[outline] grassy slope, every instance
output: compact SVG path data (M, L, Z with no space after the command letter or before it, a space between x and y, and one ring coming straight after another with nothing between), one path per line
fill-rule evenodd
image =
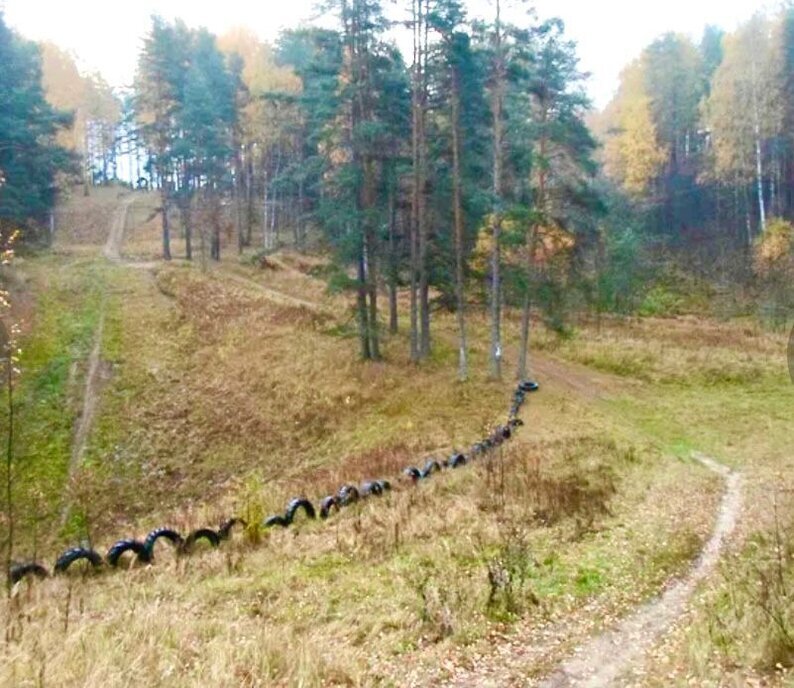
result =
M627 379L569 369L593 396L573 393L567 380L548 379L524 415L527 423L499 465L473 467L345 513L333 521L236 541L222 550L177 562L164 550L154 568L78 581L50 581L18 596L4 613L16 638L0 671L0 684L36 685L40 673L58 685L123 685L132 671L140 681L161 685L217 685L402 683L405 667L433 666L454 648L458 653L521 617L540 624L564 617L587 601L598 600L596 627L648 596L688 564L709 530L720 486L704 470L683 459L694 446L757 472L759 491L785 458L787 410L793 398L776 361L781 339L693 322L680 333L665 322L644 321L629 328L610 328L561 345L539 330L535 346ZM29 350L46 352L30 360L22 386L32 385L55 360L83 361L90 345L98 292L85 287L97 278L107 285L104 357L114 368L88 448L86 466L71 492L99 544L169 521L182 529L212 522L233 511L256 515L281 509L288 498L302 492L317 498L347 480L393 475L431 450L467 445L505 413L510 385L489 383L478 372L466 386L454 381L454 320L438 316L435 360L405 376L404 336L387 343L388 363L362 366L353 360L348 317L339 299L323 296L316 282L291 270L253 272L230 259L225 268L270 286L337 309L338 321L275 304L251 286L177 266L151 272L75 260L71 248L66 255L33 259L26 266L40 295ZM28 409L21 421L27 437L60 437L57 453L25 441L31 461L55 475L40 499L50 510L63 486L63 456L72 420ZM677 648L670 672L710 674L714 666ZM485 370L486 322L472 316L473 370ZM60 375L51 398L74 410L80 365L71 382ZM83 308L69 337L37 323L70 319L76 295ZM143 231L133 235L134 255L148 256L157 240ZM48 547L72 541L74 533L52 533ZM741 353L750 344L759 352L754 362ZM488 572L512 583L491 585ZM31 552L32 530L22 546Z

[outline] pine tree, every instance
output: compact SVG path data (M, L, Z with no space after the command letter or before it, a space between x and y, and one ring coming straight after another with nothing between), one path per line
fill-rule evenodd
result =
M41 58L37 46L16 36L6 25L0 12L0 83L0 93L4 93L4 102L0 112L0 232L12 227L24 227L26 240L35 239L37 223L41 223L54 205L56 188L55 177L58 172L73 170L72 159L68 152L57 143L59 133L71 124L71 115L54 109L46 100L42 83Z

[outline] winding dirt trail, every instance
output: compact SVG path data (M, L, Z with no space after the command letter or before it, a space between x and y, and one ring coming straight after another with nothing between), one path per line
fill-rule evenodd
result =
M592 639L583 645L550 676L539 684L543 688L561 688L565 687L592 688L616 685L621 675L638 662L682 614L697 585L712 573L719 559L725 540L735 528L741 506L741 475L705 455L697 453L692 457L710 470L722 476L726 485L712 535L688 575L671 586L659 597L643 606L612 629Z
M695 453L693 459L724 478L725 486L712 534L687 575L670 585L661 595L642 606L608 630L585 641L543 679L530 678L531 673L548 662L548 657L558 655L567 638L581 637L581 629L592 625L593 616L599 616L597 600L560 622L526 630L506 639L467 669L458 668L443 684L448 686L477 688L533 685L542 688L597 688L622 685L621 677L632 669L641 667L644 658L683 613L698 584L712 574L719 560L725 541L734 529L739 517L742 501L742 476L703 454Z

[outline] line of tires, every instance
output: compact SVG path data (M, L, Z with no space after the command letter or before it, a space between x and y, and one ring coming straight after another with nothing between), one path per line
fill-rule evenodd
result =
M247 522L239 517L233 517L223 523L218 530L200 528L191 532L185 537L173 529L163 527L151 531L142 541L130 538L118 540L109 549L104 558L91 547L78 546L68 549L57 558L53 570L53 575L64 574L77 561L87 561L94 570L106 565L116 569L125 554L131 553L139 564L150 564L154 562L155 545L161 539L169 542L179 555L189 555L199 541L204 540L214 549L230 538L235 527L247 527ZM441 463L431 457L421 469L414 466L407 466L402 473L413 484L430 478L436 473L464 466L496 449L512 437L513 431L524 423L518 416L527 394L538 390L538 383L527 380L518 384L513 396L507 423L499 426L489 435L472 445L468 453L455 453ZM334 494L323 497L320 501L318 511L312 502L303 497L292 499L283 513L270 516L261 524L265 528L286 528L292 525L301 510L309 520L329 518L333 513L367 498L380 496L393 489L389 480L371 480L359 486L345 484ZM51 574L42 564L34 562L12 564L7 574L12 585L28 578L47 578Z

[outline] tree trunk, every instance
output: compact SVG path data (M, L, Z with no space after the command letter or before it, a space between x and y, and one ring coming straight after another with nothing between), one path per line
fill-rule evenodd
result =
M421 81L419 131L420 132L419 145L420 187L419 208L419 259L420 339L419 354L422 359L429 357L431 348L430 331L429 285L428 263L429 241L429 230L427 212L426 186L427 182L427 162L428 156L426 132L426 104L428 88L427 77L428 35L429 26L426 20L422 23L423 31L419 34L423 44L420 55L421 63L420 73ZM429 0L425 0L425 16L427 15Z
M162 234L163 256L163 260L171 260L170 239L170 228L168 215L169 195L167 182L163 179L161 189L162 223Z
M522 311L520 338L519 358L517 370L517 376L519 380L523 380L527 378L527 360L528 356L530 325L531 307L530 290L527 289L524 296L524 301Z
M766 215L763 191L763 170L761 146L761 131L756 79L756 68L755 61L752 59L752 89L755 145L757 196L758 200L760 233L763 234L766 229Z
M493 379L501 379L501 363L502 355L501 332L500 236L501 232L501 221L502 127L503 72L501 42L501 9L500 0L496 0L496 49L495 80L492 100L493 122L493 184L494 206L492 214L492 236L493 242L491 266L491 359L490 374Z
M533 261L538 241L538 227L534 223L527 228L525 240L524 264L526 280L526 290L522 310L522 317L519 348L519 358L517 370L517 376L520 381L527 377L527 363L529 344L529 336L531 317L531 291L534 280L534 270ZM535 209L545 222L546 214L547 157L548 137L547 127L550 105L542 95L539 99L540 114L538 118L540 125L540 135L538 145L538 189L536 198Z
M242 186L243 166L241 146L238 142L235 147L234 193L235 197L236 225L236 230L238 242L238 254L242 254L246 244L245 239L243 216L243 197Z
M262 230L262 248L267 251L271 249L269 238L270 237L269 230L268 194L268 176L267 157L265 154L263 161L263 195Z
M457 72L457 67L453 67L452 83L453 87L452 98L452 132L453 166L453 201L455 245L455 287L457 307L457 317L459 336L459 363L458 376L460 381L465 381L468 376L467 343L465 321L464 276L464 226L461 195L460 144L460 97L459 76Z
M252 187L254 178L253 167L253 156L251 144L247 144L245 156L245 168L246 172L245 181L246 205L246 245L251 247L252 241L254 210L254 196Z
M298 251L303 251L305 247L304 245L303 222L304 182L302 176L301 176L298 182L298 189L297 210L295 220L295 229L296 247Z
M419 251L420 201L420 194L423 193L419 159L420 123L420 100L421 22L421 0L412 0L413 28L413 50L412 119L412 199L410 233L410 357L412 362L418 362L420 358L419 345L418 300Z
M361 349L361 355L362 359L367 360L371 359L371 353L368 320L366 272L364 244L362 240L360 248L357 266L357 313L359 324L359 334Z
M184 228L185 244L185 254L187 260L192 261L193 256L192 247L192 225L191 192L192 192L190 179L186 175L185 182L185 190L184 188L185 197L180 204L181 217Z
M399 268L395 233L396 217L394 180L390 179L388 209L389 214L388 227L389 263L389 331L392 334L398 334L398 315L397 288L398 270Z

